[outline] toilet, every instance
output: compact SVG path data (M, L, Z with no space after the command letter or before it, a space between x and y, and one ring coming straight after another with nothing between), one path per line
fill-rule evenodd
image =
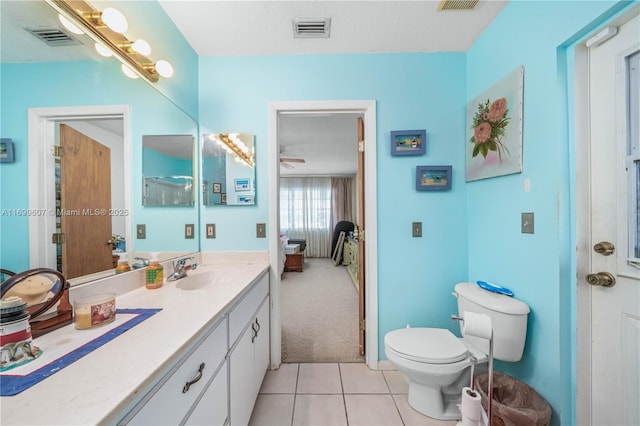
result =
M480 363L488 361L489 341L475 336L465 336L461 325L462 338L457 337L447 329L417 327L394 330L387 333L384 338L385 353L387 358L405 377L409 383L408 402L417 411L427 416L441 420L453 420L460 419L459 405L462 387L469 386L472 355ZM463 318L465 311L489 315L491 319L493 332L493 358L504 361L515 362L520 360L523 353L527 328L527 316L530 310L527 304L515 298L483 289L474 283L458 283L455 287L455 295L458 301L458 316Z

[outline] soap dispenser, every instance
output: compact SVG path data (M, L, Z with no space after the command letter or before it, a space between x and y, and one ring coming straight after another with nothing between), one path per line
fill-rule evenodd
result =
M162 287L163 283L163 266L159 262L158 257L158 253L151 253L150 261L145 271L145 285L147 289L156 289Z
M128 262L128 259L126 254L121 254L119 260L118 258L117 266L114 273L119 274L125 272L131 271L131 267Z

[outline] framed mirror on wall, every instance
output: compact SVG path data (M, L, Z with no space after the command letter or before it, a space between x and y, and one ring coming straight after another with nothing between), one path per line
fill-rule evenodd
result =
M251 133L216 133L202 135L202 198L204 206L239 206L256 204L255 161L255 136Z
M63 211L78 212L73 216L86 219L85 229L95 228L92 221L97 217L109 216L111 228L104 236L87 238L83 231L71 231L60 241L62 246L74 239L81 248L91 243L107 249L108 264L63 274L72 280L71 285L93 280L114 273L115 256L127 256L130 263L141 265L134 257L148 257L149 252L161 252L160 258L164 260L199 250L199 238L185 238L185 225L198 224L198 213L195 204L199 194L192 189L190 208L171 213L171 221L156 212L145 210L142 201L142 183L143 135L180 135L180 141L190 141L192 180L198 153L193 147L198 133L198 122L150 84L140 79L134 80L125 77L117 60L103 58L96 53L93 41L84 35L72 35L75 42L68 46L53 48L27 32L25 28L56 28L64 31L54 10L45 1L1 2L1 34L4 48L0 54L3 93L1 110L2 136L13 139L16 154L14 163L0 170L3 182L12 182L11 186L4 186L0 206L4 210L16 213L3 215L0 225L2 237L2 267L18 273L27 269L41 267L59 269L62 253L52 241L52 235L56 233ZM51 146L61 146L61 129L63 125L74 128L97 142L99 155L109 152L109 161L102 161L110 170L110 183L111 205L105 208L91 200L81 202L83 207L63 210L56 194L56 164L61 157L51 155ZM81 179L73 174L66 178L68 194L74 194ZM70 260L70 264L86 266L93 255ZM134 232L139 224L146 226L147 232L143 240Z

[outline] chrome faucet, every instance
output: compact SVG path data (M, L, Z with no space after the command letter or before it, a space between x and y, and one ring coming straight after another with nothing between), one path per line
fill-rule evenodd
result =
M167 281L175 281L184 277L187 276L187 272L190 270L193 270L197 268L197 264L193 263L189 265L187 263L188 260L193 260L195 257L187 257L174 262L173 263L173 267L174 271L167 279Z

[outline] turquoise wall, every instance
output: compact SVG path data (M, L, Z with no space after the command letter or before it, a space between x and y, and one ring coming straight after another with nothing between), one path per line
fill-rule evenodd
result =
M268 222L268 177L267 172L268 106L271 101L310 100L375 100L377 107L377 166L378 228L379 344L382 353L384 333L407 324L455 328L449 316L456 311L455 299L451 295L454 284L467 279L466 204L464 177L465 57L463 53L408 54L312 55L244 57L201 57L200 62L200 125L203 133L228 132L250 132L256 135L257 206L206 208L201 213L202 223L216 223L217 239L202 241L201 250L267 250L267 239L256 239L254 222ZM416 192L415 187L416 165L453 165L453 190L442 192ZM426 128L427 139L426 156L391 157L390 152L390 131ZM411 238L413 221L423 221L423 238ZM247 227L238 227L236 223L246 223Z
M578 1L551 2L543 1L511 1L468 51L466 57L466 99L471 100L515 68L524 64L524 100L523 173L519 174L471 182L466 185L469 271L469 280L487 279L511 288L517 296L531 306L525 354L520 363L496 363L498 369L521 379L530 385L549 401L553 409L552 424L575 424L575 246L574 175L574 156L569 136L573 120L567 99L572 81L566 65L571 62L571 43L630 2ZM535 234L520 234L520 212L535 212ZM523 192L524 179L531 179L531 192Z

